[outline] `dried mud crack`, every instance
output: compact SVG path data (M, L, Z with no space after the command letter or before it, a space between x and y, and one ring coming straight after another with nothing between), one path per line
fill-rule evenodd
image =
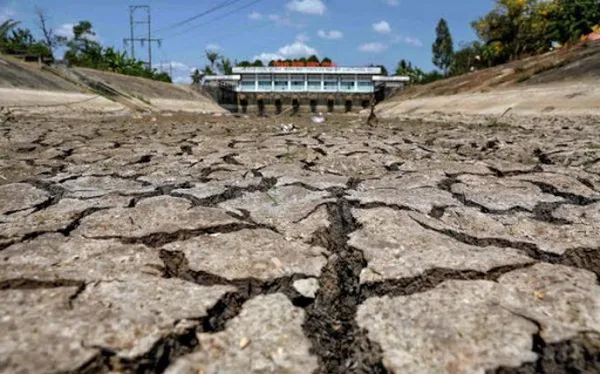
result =
M347 245L348 235L357 229L358 225L352 214L349 202L343 197L339 197L335 204L328 204L327 209L331 227L315 234L315 242L329 249L332 254L329 259L319 280L320 288L314 303L306 308L307 315L304 324L304 331L313 344L313 353L319 356L319 368L316 373L387 373L381 361L381 347L368 339L366 331L358 327L355 317L360 300L360 272L367 264L361 252Z
M538 374L561 373L596 373L600 372L600 334L593 332L587 333L579 333L574 338L556 343L548 344L537 334L533 336L533 351L538 354L538 359L532 363L527 363L517 367L502 367L492 370L486 371L486 374Z
M518 241L512 241L507 239L488 237L480 238L452 229L439 229L413 218L414 221L424 228L450 237L460 242L479 247L487 247L492 246L513 248L521 250L534 260L540 261L552 264L556 264L584 269L596 274L597 279L600 283L600 248L571 248L561 255L540 250L536 244L528 242Z
M282 118L194 115L158 117L82 119L26 118L1 127L0 162L0 372L41 374L152 373L186 374L231 372L304 374L347 373L600 373L600 235L596 229L600 213L600 148L590 140L597 136L596 119L503 118L507 126L485 126L487 118L428 121L383 120L371 128L349 115L327 115L325 124L314 125L308 116L299 115L289 119L299 131L287 133L279 129Z
M408 278L403 278L378 282L370 282L362 285L361 292L361 303L369 298L374 297L388 296L392 297L397 296L405 296L428 291L449 280L482 280L497 281L498 278L503 275L519 269L524 269L532 266L536 263L532 259L531 263L503 266L492 269L486 272L463 270L444 269L440 268L428 270L419 276Z

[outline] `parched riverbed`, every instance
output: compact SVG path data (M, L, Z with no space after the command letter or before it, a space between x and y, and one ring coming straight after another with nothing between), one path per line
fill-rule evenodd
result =
M0 125L0 373L8 373L357 373L600 373L600 142L598 118L479 120L439 122L385 121L371 128L353 116L328 117L326 124L311 124L306 117L262 119L203 116L144 117L140 118L18 119Z

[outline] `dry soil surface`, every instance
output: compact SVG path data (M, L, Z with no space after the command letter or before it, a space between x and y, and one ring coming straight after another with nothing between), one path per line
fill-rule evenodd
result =
M37 373L519 373L600 373L600 145L597 117L522 119L500 123L474 119L467 122L386 121L370 128L354 117L329 117L325 125L314 125L301 118L256 120L245 118L202 116L87 119L6 118L0 129L0 373ZM281 131L281 122L296 124L294 131Z

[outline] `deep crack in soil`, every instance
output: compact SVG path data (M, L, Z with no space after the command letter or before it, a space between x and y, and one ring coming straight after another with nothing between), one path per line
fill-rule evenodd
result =
M312 353L319 357L318 373L388 373L382 362L382 351L379 345L369 340L366 330L360 328L355 319L360 299L360 272L367 264L362 252L347 245L349 234L358 229L358 224L352 215L350 204L345 198L340 196L335 203L327 204L327 211L329 215L330 227L315 234L314 243L329 249L332 254L323 270L319 281L320 285L315 302L306 308L306 316L303 326L305 333L312 343Z
M384 296L395 297L429 291L447 280L496 280L502 275L543 262L581 268L594 272L600 281L600 248L573 248L560 255L543 251L533 242L499 238L481 238L451 227L429 227L424 220L418 223L423 227L464 243L481 247L492 246L516 248L531 257L530 263L502 266L485 271L433 268L417 276L360 284L360 272L368 265L362 251L348 246L348 235L361 228L351 212L352 208L371 209L384 207L401 211L415 211L411 207L377 202L364 204L346 199L346 192L358 187L362 180L351 178L345 187L317 188L303 182L294 182L284 185L300 187L312 191L328 191L334 199L317 205L296 223L323 209L327 210L330 227L314 232L312 243L327 248L331 253L319 279L320 288L315 299L303 297L293 286L295 281L311 277L302 273L273 279L242 278L228 279L216 273L191 269L183 252L160 250L162 245L202 235L262 228L277 232L276 228L254 222L250 211L239 209L240 213L226 212L240 222L204 229L154 233L138 238L124 236L111 238L127 244L142 243L157 250L164 265L155 266L165 278L176 278L202 286L230 286L235 289L223 295L205 314L183 321L178 321L146 352L132 359L123 359L114 348L95 346L96 355L81 367L67 373L162 373L180 357L200 349L197 333L217 333L225 330L231 320L240 314L246 302L260 295L285 294L293 304L306 312L303 329L312 344L312 352L320 362L316 373L388 373L382 362L383 351L356 322L357 309L367 298ZM160 172L162 160L182 162L149 146L147 150L127 153L149 136L166 147L177 146L176 157L204 154L203 141L193 139L198 133L197 127L175 135L158 131L158 127L129 131L120 126L104 133L97 129L63 139L50 130L14 149L22 164L33 169L22 181L46 192L49 196L37 205L5 213L9 216L31 209L36 212L49 208L72 194L62 183L84 177L83 173L69 176L70 169L79 170L89 152L101 153L105 150L122 148L123 152L89 161L92 173L85 172L86 177L113 177L139 183L145 188L153 185L140 179L156 168ZM376 154L393 155L380 164L389 172L403 171L403 164L412 161L436 160L440 155L441 128L414 129L411 134L415 141L404 137L391 142L389 131L378 133L373 130L350 136L345 127L338 138L327 135L328 128L320 127L321 135L297 134L295 140L285 139L289 134L271 135L276 140L284 138L287 146L306 148L319 155L314 159L287 160L286 155L273 154L276 158L320 175L348 176L346 171L337 169L320 171L324 160L341 154L347 156ZM262 179L258 183L243 187L226 184L221 193L201 199L180 191L200 187L203 183L227 181L221 174L236 176L248 154L244 144L254 144L257 140L232 139L226 146L236 151L221 157L221 161L206 166L182 183L161 185L151 190L144 188L132 193L117 193L130 198L130 209L143 199L160 196L184 197L194 206L216 207L221 203L242 197L248 193L269 191L277 185L277 178L266 178L260 171L268 166L248 170L244 175ZM516 373L600 373L600 334L593 332L580 333L568 340L550 344L542 339L542 325L537 321L521 316L537 325L538 331L532 335L532 350L538 354L538 360L513 368L501 367L486 372L490 374ZM453 193L451 188L465 172L448 174L437 187L451 193L458 202L489 215L523 214L566 230L572 222L554 216L555 209L565 205L588 206L600 200L571 193L569 189L540 182L528 182L540 188L542 192L562 198L560 202L539 202L530 209L519 206L504 210L493 210L467 198L468 194ZM87 280L15 278L0 282L0 291L70 287L74 290L69 297L70 306L91 282ZM518 166L520 171L486 166L491 172L484 175L502 178L545 172L547 164L558 168L562 156L538 148L533 153L535 166ZM52 232L69 237L85 217L105 208L89 208L76 215L64 228ZM588 168L577 181L597 192L595 176L600 174L590 168L600 157L584 163ZM35 231L18 238L1 238L0 251L15 243L26 242L49 232ZM486 157L498 149L498 139L475 143L478 153ZM441 219L449 206L434 205L428 216ZM355 143L372 150L339 147L354 144L357 136L368 136L367 141ZM111 140L108 145L101 142L87 150L78 144L86 145L98 139ZM109 171L120 165L121 159L129 170L119 173ZM375 140L396 148L395 152L370 143ZM53 182L43 180L64 172L64 179ZM15 129L0 129L6 139L11 139L11 132L19 132ZM106 134L131 141L122 144ZM517 139L506 139L502 144L512 145ZM190 165L195 166L204 162L200 157ZM462 152L468 159L476 155L471 152ZM52 150L46 161L41 154ZM532 148L523 143L529 157ZM269 143L260 149L271 152ZM513 156L508 161L525 162ZM67 130L72 131L80 127L69 125ZM318 142L304 143L304 137ZM413 145L409 154L404 145ZM168 142L158 141L167 134ZM29 153L40 153L35 160ZM466 160L449 154L456 161ZM113 156L115 162L105 162ZM399 131L390 131L396 137ZM450 139L457 134L448 133ZM553 149L550 144L543 149ZM173 122L171 131L177 127Z
M536 244L528 242L516 241L500 238L492 238L488 237L482 238L476 237L460 231L448 228L442 229L435 228L414 218L411 218L418 224L425 229L430 230L449 237L462 243L480 247L496 246L501 248L505 247L514 248L522 251L528 256L535 260L552 264L572 267L584 269L594 273L600 283L600 248L572 248L567 250L561 255L540 250Z
M182 328L181 331L172 332L158 340L149 351L138 357L131 359L118 357L117 352L105 347L92 347L98 349L98 353L89 361L77 370L63 374L95 374L112 372L116 371L125 374L152 374L163 373L176 359L201 348L197 337L198 333L217 333L225 330L229 321L239 315L245 303L257 296L281 293L287 296L296 307L306 308L312 301L298 293L293 286L294 281L310 277L302 274L296 274L271 280L261 280L253 278L229 280L220 276L200 271L195 271L189 268L188 261L183 252L160 250L160 257L164 263L163 278L176 278L204 286L227 285L234 286L236 290L225 294L207 311L206 316L188 320L194 322L193 326ZM15 281L8 286L15 287L36 287L37 283ZM42 287L51 287L52 283L40 285Z
M398 296L405 296L428 291L449 280L482 280L497 281L503 275L513 271L530 267L537 263L532 259L532 262L524 264L509 265L497 267L484 272L472 270L461 270L438 268L430 269L415 277L392 279L379 282L370 282L362 285L361 294L361 303L369 298L385 296L393 297Z
M585 374L600 373L600 334L591 332L587 333L580 333L571 339L556 343L548 344L543 340L539 333L533 335L533 351L538 354L538 359L532 363L526 363L518 367L502 367L495 369L486 371L486 374L541 374L570 373Z

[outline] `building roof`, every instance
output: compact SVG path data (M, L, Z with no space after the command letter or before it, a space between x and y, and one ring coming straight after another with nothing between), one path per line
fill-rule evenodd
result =
M373 76L373 81L380 82L407 82L411 79L407 76Z
M206 81L237 81L241 79L241 75L212 75L210 76L205 76L203 79Z
M233 74L315 74L349 74L353 75L357 74L374 75L380 75L383 70L379 67L233 67Z

